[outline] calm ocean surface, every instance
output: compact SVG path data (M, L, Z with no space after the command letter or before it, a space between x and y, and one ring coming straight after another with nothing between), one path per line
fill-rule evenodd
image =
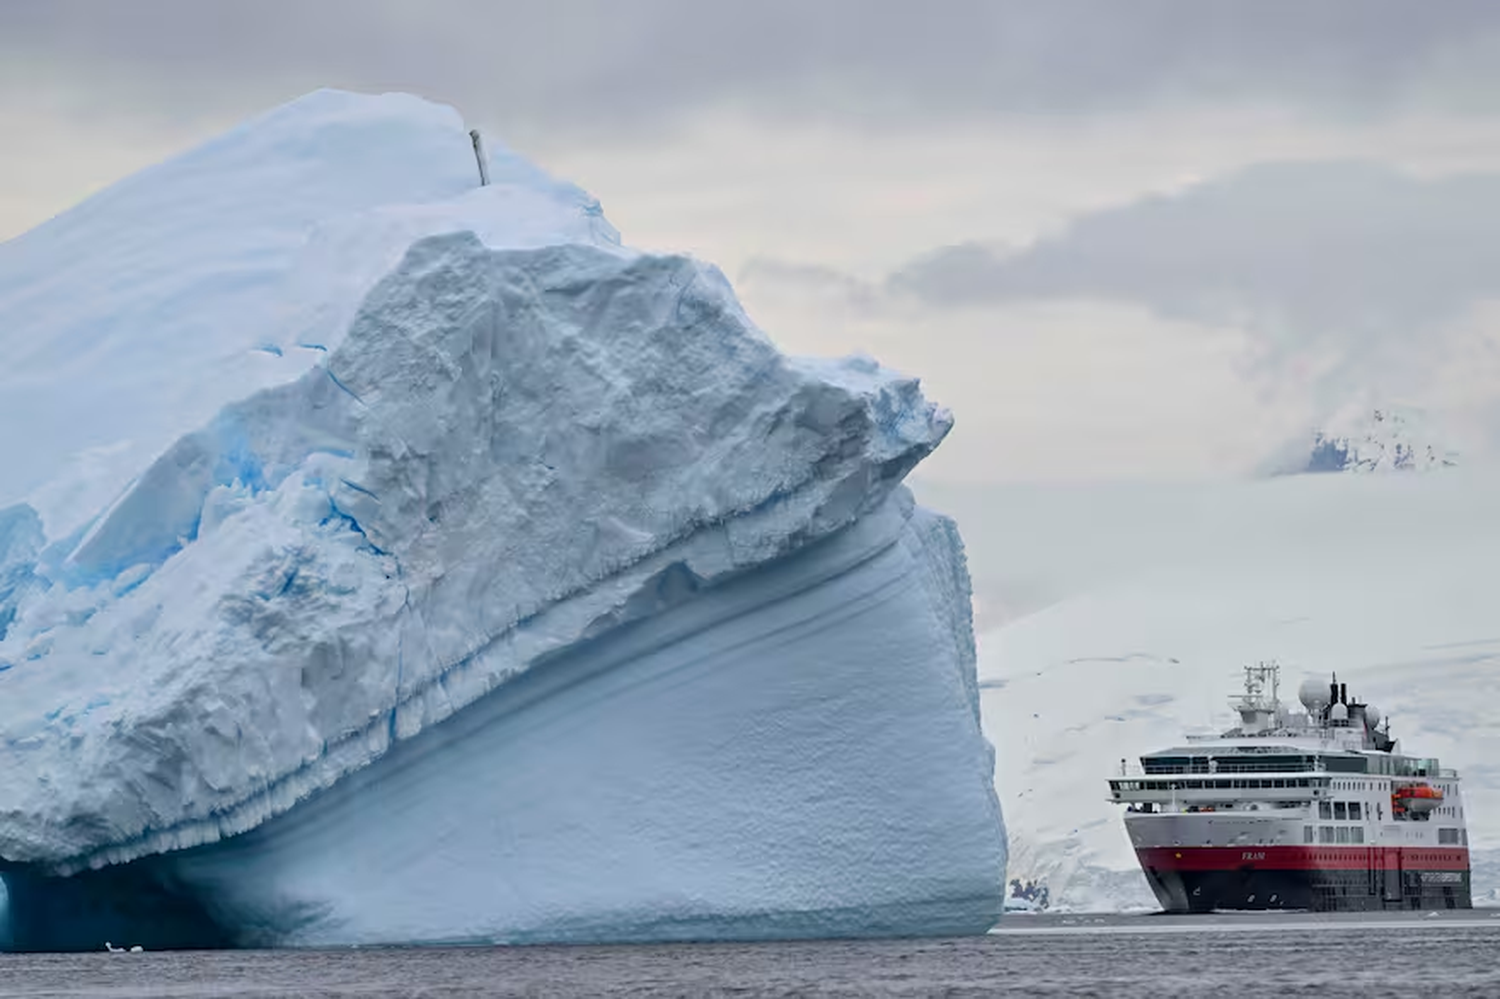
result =
M0 956L0 996L359 996L992 996L1217 996L1500 997L1500 910L1477 911L1405 918L1308 915L1177 917L1013 917L987 938L643 946L208 952Z

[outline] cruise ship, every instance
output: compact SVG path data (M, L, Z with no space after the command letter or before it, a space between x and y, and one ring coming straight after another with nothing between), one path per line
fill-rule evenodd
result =
M1468 842L1459 776L1436 759L1406 755L1375 707L1351 698L1344 683L1308 680L1298 693L1304 711L1290 712L1279 702L1280 666L1264 663L1245 668L1245 692L1233 699L1241 724L1220 736L1187 736L1182 744L1141 756L1139 766L1121 760L1119 775L1110 780L1111 800L1125 807L1125 826L1144 873L1163 909L1175 913L1254 909L1295 909L1319 911L1471 908Z

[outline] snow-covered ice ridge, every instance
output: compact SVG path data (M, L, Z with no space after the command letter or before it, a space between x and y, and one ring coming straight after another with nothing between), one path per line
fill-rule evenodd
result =
M406 97L318 92L118 186L0 249L0 335L25 370L0 377L0 419L40 406L39 440L6 435L0 498L27 499L0 512L0 849L15 946L98 947L96 936L150 943L314 944L456 940L586 940L984 931L1001 908L1006 846L978 712L967 570L954 524L916 506L900 480L946 435L952 420L910 381L865 360L787 359L749 321L715 268L623 248L593 199L500 152L482 189L462 123L452 111Z

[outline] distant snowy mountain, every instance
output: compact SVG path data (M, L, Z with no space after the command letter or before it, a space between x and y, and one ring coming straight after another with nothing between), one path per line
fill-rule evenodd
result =
M1279 461L1277 470L1282 474L1342 472L1365 473L1424 471L1455 467L1460 463L1458 452L1443 442L1423 414L1413 410L1386 407L1373 409L1354 420L1333 421L1328 428L1313 432L1310 444L1291 448L1291 455Z
M29 949L97 949L105 939L162 946L691 939L983 933L1001 913L1006 846L979 717L968 571L953 522L917 506L901 481L947 435L953 419L907 379L867 359L790 359L747 319L723 275L708 264L624 248L594 199L494 146L485 187L457 112L410 97L322 91L282 107L105 192L0 248L0 826L10 944Z

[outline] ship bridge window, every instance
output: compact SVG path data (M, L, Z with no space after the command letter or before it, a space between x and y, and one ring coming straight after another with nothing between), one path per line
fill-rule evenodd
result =
M1364 840L1363 828L1358 826L1349 828L1350 842L1354 844L1363 844Z
M1319 802L1319 818L1327 820L1332 818L1332 804L1326 800Z
M1318 841L1322 844L1329 844L1334 842L1334 827L1330 826L1320 826L1318 831L1319 833Z
M1349 827L1336 827L1335 833L1336 843L1345 844L1349 842Z
M1438 758L1401 758L1396 761L1396 772L1398 776L1436 776L1440 770Z
M1244 773L1281 773L1314 770L1314 756L1262 753L1215 757L1211 762L1205 759L1165 758L1142 761L1148 768L1154 765L1175 765L1189 768L1189 772Z
M1358 802L1350 802L1348 805L1348 818L1351 820L1359 820L1362 818L1361 813L1361 804Z
M1336 820L1344 820L1348 818L1346 802L1341 801L1333 802L1333 818Z

